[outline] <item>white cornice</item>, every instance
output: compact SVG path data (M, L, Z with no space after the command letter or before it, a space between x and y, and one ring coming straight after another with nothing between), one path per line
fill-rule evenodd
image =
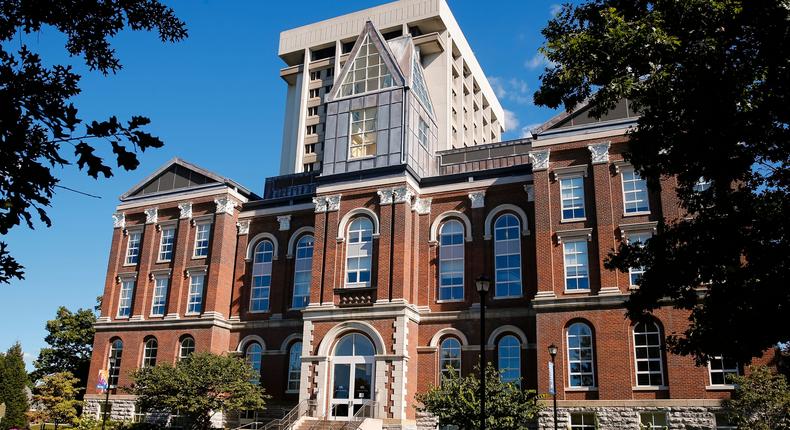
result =
M197 191L187 191L170 194L163 196L158 196L146 198L136 199L134 201L122 202L116 208L117 211L159 204L172 203L180 202L184 200L208 196L215 196L223 194L227 194L235 198L241 202L246 203L248 199L236 191L224 185L219 185L208 189L204 189Z

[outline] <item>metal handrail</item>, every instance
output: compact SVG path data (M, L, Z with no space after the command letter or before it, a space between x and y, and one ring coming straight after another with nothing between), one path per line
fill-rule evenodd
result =
M370 402L366 402L340 430L355 430L359 428L363 421L367 418L375 418L375 412L376 412L378 403L374 401ZM366 413L367 410L370 413Z
M306 399L297 404L293 409L286 414L283 418L274 420L266 424L261 430L286 430L290 429L292 425L302 417L308 415L316 407L316 400Z

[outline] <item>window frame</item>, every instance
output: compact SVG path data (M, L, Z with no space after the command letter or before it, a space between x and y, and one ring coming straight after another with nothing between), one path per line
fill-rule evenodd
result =
M309 303L312 278L312 262L314 253L315 237L313 234L303 234L296 242L294 256L294 279L291 305L291 309L304 309ZM300 270L300 261L310 260L307 268ZM309 257L301 254L306 251L309 247ZM304 280L300 280L300 274L307 274ZM305 240L310 242L309 246L302 246ZM299 291L306 289L306 294L297 294L297 292L304 293L304 291ZM297 304L297 298L299 298L299 302Z
M646 179L642 178L633 166L621 166L620 171L623 205L623 210L624 216L646 215L651 213L650 204L650 195ZM640 200L628 200L627 196L629 193L637 195L644 190L646 210L641 209L639 205ZM626 190L626 183L633 183L635 190ZM637 204L635 210L628 210L628 204ZM626 179L626 173L633 175L631 179ZM645 189L638 189L643 186Z
M566 329L565 334L567 367L568 371L568 389L575 390L593 390L597 389L597 385L595 367L595 340L594 333L591 326L587 322L581 321L572 322ZM585 363L589 363L590 367L590 372L582 372L584 371L574 372L572 369L574 363L578 363L581 368ZM587 330L589 334L571 334L571 330L576 326L584 326ZM582 347L581 337L589 337L590 347ZM571 337L579 337L579 346L575 347L571 345ZM579 350L579 358L575 360L571 358L571 350ZM590 358L587 360L582 358L582 350L589 350ZM592 383L588 385L583 384L585 375L591 377ZM574 385L573 380L574 376L578 376L581 381L579 385Z
M179 347L178 362L187 358L191 355L195 353L196 349L196 343L193 336L188 335L181 338L179 342ZM184 343L190 340L192 344L191 347L191 351L185 355L184 352L185 348Z
M133 303L136 286L136 277L120 278L120 284L118 306L116 317L118 319L127 319L131 317L133 307ZM124 292L128 290L128 297L124 298ZM126 289L126 284L130 284L130 288ZM123 309L127 310L127 313L122 313ZM123 302L129 302L126 304Z
M494 264L494 299L511 299L523 297L523 264L521 240L523 227L521 219L516 214L509 212L501 213L493 222L493 226ZM509 285L515 283L511 281L502 282L508 284L508 294L504 295L498 294L500 285L499 276L500 271L511 271L518 270L518 294L512 294ZM500 254L496 247L499 242L512 242L517 244L518 250L517 254L510 253ZM500 256L508 257L516 255L519 263L515 266L511 266L509 260L506 267L500 268L498 260ZM501 230L505 230L509 233L515 228L515 237L498 238L497 232ZM506 218L511 218L515 220L516 226L506 226L502 227L498 226L499 222Z
M212 224L214 224L210 221L199 221L195 223L195 229L192 259L200 259L207 258L210 251L211 242ZM207 237L204 239L199 239L199 235L202 228L207 228L206 235ZM198 251L205 249L205 253L198 253ZM206 246L198 245L204 241Z
M203 311L204 299L206 284L205 286L206 274L204 271L189 273L190 282L188 288L188 294L187 307L185 315L200 315ZM196 279L201 279L199 292L194 291L194 288L198 286L196 283ZM193 297L195 297L200 300L193 301ZM195 307L199 308L196 310L190 310Z
M458 376L461 377L462 361L462 345L461 340L453 336L447 336L439 342L438 354L439 366L439 379L440 383L448 379L451 371L447 369L446 363L457 363L457 365L452 365L452 372ZM452 353L457 351L457 356L446 358L443 357L443 351L450 349ZM453 342L457 343L457 346L445 346L449 342Z
M741 374L741 366L736 362L721 355L711 357L707 364L709 380L709 387L716 388L734 388L734 384L727 382L727 375L733 375L737 376ZM714 383L713 378L713 373L721 373L723 382L721 383ZM714 370L711 364L715 359L721 363L721 368ZM734 367L725 367L728 361L734 363Z
M300 340L291 344L289 348L288 374L286 380L286 393L294 393L299 392L301 379L301 364L302 342ZM292 367L295 363L294 359L294 355L298 355L298 363L295 369Z
M137 229L133 230L127 230L127 243L126 252L124 260L124 266L135 266L139 263L143 232L142 229ZM134 242L135 246L131 246ZM134 250L134 254L132 254L132 250Z
M585 186L585 175L581 173L576 174L565 174L558 177L558 181L560 193L560 206L561 222L569 222L584 221L588 218L586 217ZM573 181L578 179L582 183L578 186L564 187L563 182L566 181ZM565 205L568 200L572 201L579 200L580 205L566 208ZM572 195L570 199L566 199L563 195L563 190L570 189ZM565 216L566 209L572 211L574 216L570 217ZM580 190L581 194L580 196L575 195L574 190ZM581 210L581 216L576 216L575 210Z
M630 245L632 241L632 236L638 236L640 237L645 235L649 236L645 241L639 241L640 247L644 247L646 243L653 235L652 230L635 230L633 231L629 231L625 233L626 242ZM629 267L628 274L629 284L629 288L634 289L640 286L634 282L635 276L641 277L645 271L644 267Z
M108 389L118 388L117 387L120 375L120 371L122 364L122 359L124 346L124 342L118 337L111 339L108 353L107 362L109 366L107 379Z
M666 376L664 373L664 344L662 330L658 323L654 321L637 323L631 328L632 334L634 360L635 379L636 387L651 389L662 389L666 387ZM648 343L644 345L637 345L637 328L643 324L646 325L651 324L655 331L651 331L639 332L644 335L647 342L648 335L655 334L658 338L658 345L652 345ZM658 348L658 358L649 358L649 352L647 358L638 358L637 348ZM648 375L648 381L652 382L652 375L660 375L660 384L641 384L639 380L639 375ZM659 371L654 371L649 370L650 362L659 362ZM648 371L642 371L639 370L639 362L648 362Z
M568 417L569 419L569 430L597 430L597 416L595 412L570 412ZM578 417L581 418L581 423L574 423L574 417ZM592 421L591 423L587 423L588 419Z
M590 269L589 254L588 239L581 237L575 237L562 240L563 254L564 289L565 293L591 292L590 277ZM570 288L568 283L570 279L575 279L577 284L577 288ZM583 279L586 280L586 288L578 288L578 282ZM568 265L568 257L574 257L577 264ZM577 244L574 250L571 254L566 247L572 244ZM585 273L584 276L578 276L579 268L583 268ZM578 246L579 242L583 244L584 252L579 252ZM572 276L569 275L569 269L575 269L576 274ZM580 259L579 255L584 255L583 264L578 264Z
M168 225L166 226L161 226L159 247L157 255L157 262L168 262L172 261L174 248L175 248L175 243L176 225ZM163 258L163 254L167 257L168 258ZM166 246L170 249L165 250ZM169 237L165 235L169 233ZM165 240L169 238L169 242Z
M461 302L465 300L465 280L466 270L465 257L466 233L464 225L461 220L454 218L448 218L439 225L437 234L438 244L438 288L437 303L457 302ZM456 236L460 235L460 242L445 244L443 243L444 229L449 225L457 225L460 232L447 233L448 236ZM452 283L448 285L444 285L442 278L443 273L460 274L460 283ZM450 249L449 247L460 249L460 257L442 259L442 255L443 249ZM455 270L447 271L443 270L443 265L454 261L461 261L461 267L460 271ZM443 298L442 294L443 290L450 290L449 298ZM456 297L455 294L460 288L460 296ZM452 278L457 280L457 276Z
M522 378L522 345L520 340L515 334L507 333L499 338L496 345L497 351L497 368L500 373L500 380L504 383L512 383L520 387ZM503 358L511 360L515 358L516 359L517 367L504 367L502 362ZM510 370L515 370L519 376L512 380L505 380L505 373ZM515 357L511 356L503 357L503 348L507 348L509 350L515 350L516 354ZM512 339L516 345L503 345L503 341Z
M143 347L143 356L141 366L143 368L155 367L156 365L158 353L158 340L154 337L150 337L145 340Z
M274 243L268 239L262 239L255 244L252 253L252 267L248 308L249 313L262 313L270 311L271 301L271 290L273 271L274 253ZM256 297L256 291L262 291L261 297ZM253 304L262 302L262 307L258 307ZM261 279L261 285L256 285L257 279ZM262 246L264 249L267 244L269 249L259 250ZM259 254L262 260L258 262ZM268 255L268 262L266 260Z
M169 276L154 276L154 287L152 295L150 314L151 317L162 317L166 314L169 288ZM154 312L159 307L161 307L162 312ZM164 282L164 286L159 285L161 280Z
M352 110L349 113L348 149L347 156L347 160L362 160L376 157L377 145L377 135L378 107L370 107ZM353 150L357 148L361 148L365 154L354 157ZM361 136L362 141L360 145L355 145L353 141L355 136ZM354 132L354 124L361 124L359 132ZM370 121L374 127L370 130L367 129L365 124ZM354 113L360 113L360 119L355 121L354 117ZM372 136L372 141L366 142L366 139ZM368 154L368 148L372 148L372 153ZM372 117L367 116L372 112Z
M352 97L388 89L395 85L391 70L384 60L384 55L373 42L370 34L366 34L356 53L354 58L349 60L353 61L342 81L337 96L340 97ZM378 56L378 62L372 65L368 64L368 57ZM375 81L376 85L375 88L368 88L368 81ZM365 64L358 70L357 65L360 60L364 60ZM376 72L375 75L368 75L368 71L375 68ZM359 72L363 72L364 75L360 81L357 76ZM358 90L358 84L362 84L362 89ZM375 53L369 52L372 47Z
M419 117L417 133L418 141L423 148L427 150L429 149L429 138L430 128L425 120L421 117Z
M669 417L667 412L659 411L646 411L642 412L639 412L639 421L640 429L647 430L667 430L669 427ZM655 418L661 416L664 424L655 425ZM645 426L644 420L646 416L650 416L650 423L648 423L648 426Z
M345 263L344 280L344 288L371 288L373 277L373 259L375 252L373 239L375 232L375 225L373 220L366 216L360 216L353 217L348 224L346 235ZM369 225L369 229L364 229L352 230L356 222L364 219ZM359 244L359 254L352 254L351 249L354 244ZM364 249L365 244L369 244L369 251L365 256L360 252ZM356 269L351 270L351 259L356 259ZM356 280L352 282L350 280L350 273L356 273ZM363 270L361 263L367 260L367 270ZM360 281L364 272L368 274L366 281ZM364 235L364 231L369 231L369 235Z
M253 381L256 385L260 383L262 366L262 362L263 354L265 350L262 344L255 340L251 340L244 345L243 351L245 362L251 366L256 372L256 375ZM253 346L257 346L261 350L257 352L250 352L250 350ZM257 357L257 361L251 361L251 357Z

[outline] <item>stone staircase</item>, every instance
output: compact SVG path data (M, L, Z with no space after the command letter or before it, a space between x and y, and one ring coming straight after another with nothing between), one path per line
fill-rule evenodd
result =
M308 419L305 419L292 430L339 430L343 428L349 422L332 420Z

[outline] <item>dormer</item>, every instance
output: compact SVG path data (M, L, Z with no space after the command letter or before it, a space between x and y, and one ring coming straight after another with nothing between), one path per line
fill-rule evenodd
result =
M367 22L356 40L347 60L327 98L322 177L349 174L369 169L398 166L407 167L419 177L428 176L434 172L437 135L436 119L418 52L410 35L397 37L387 41L371 22Z

